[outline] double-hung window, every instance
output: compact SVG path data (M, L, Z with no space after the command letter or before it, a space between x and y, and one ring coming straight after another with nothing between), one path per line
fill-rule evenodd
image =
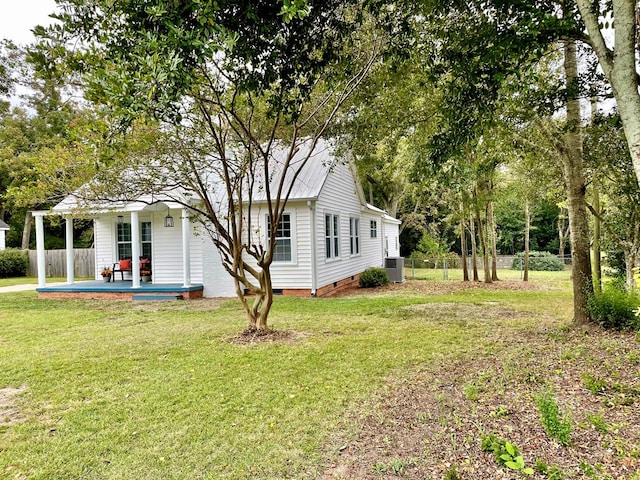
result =
M282 213L275 235L275 247L273 261L276 262L291 262L293 258L292 247L292 218L290 213ZM271 224L269 216L267 216L267 231L269 236L271 229Z
M117 223L117 238L116 242L117 254L117 260L128 259L132 259L132 248L131 225L130 223Z
M141 256L150 260L152 252L152 226L151 222L144 221L140 223L141 227Z
M325 216L325 257L328 259L339 258L339 215L327 213Z
M117 260L132 259L132 234L131 223L117 223L116 238L116 242ZM150 259L152 255L152 223L148 221L144 221L140 223L140 236L141 256Z
M359 218L351 217L350 220L350 255L358 255L360 252L360 247Z

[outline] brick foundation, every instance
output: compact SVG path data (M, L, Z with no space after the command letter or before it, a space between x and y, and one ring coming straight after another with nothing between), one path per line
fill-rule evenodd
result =
M327 297L335 294L343 290L351 288L356 288L358 285L360 275L358 273L357 275L351 276L334 283L318 288L316 292L316 297ZM307 289L283 289L282 295L287 296L306 297L311 296L311 290Z
M38 297L45 299L73 299L96 300L124 300L131 301L133 296L137 294L144 293L139 291L133 292L82 292L78 291L72 292L66 292L62 291L54 292L38 292ZM180 295L185 300L203 299L203 289L199 290L180 292L170 292L164 291L160 294L173 295Z

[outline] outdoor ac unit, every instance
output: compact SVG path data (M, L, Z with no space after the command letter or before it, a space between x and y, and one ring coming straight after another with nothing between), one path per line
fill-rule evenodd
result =
M386 257L385 260L385 268L389 277L390 281L394 283L404 283L404 257Z

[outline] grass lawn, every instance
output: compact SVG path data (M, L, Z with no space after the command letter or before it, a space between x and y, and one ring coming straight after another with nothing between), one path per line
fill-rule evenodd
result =
M270 321L273 328L292 332L286 340L251 344L235 344L231 338L245 327L245 319L237 302L215 300L163 303L141 303L58 300L38 300L34 292L0 294L0 393L0 478L59 479L239 479L324 478L339 449L334 442L354 439L360 427L358 421L376 399L385 397L397 382L421 372L436 372L441 365L469 361L480 356L500 356L510 347L495 340L496 329L523 337L543 329L565 329L570 320L572 300L567 271L545 276L532 275L532 283L552 285L545 289L448 288L460 282L414 281L410 285L328 299L276 298ZM499 307L510 315L482 314L484 308ZM439 314L427 316L421 313L424 305L434 306ZM474 307L469 315L455 314L469 305ZM349 478L336 473L326 478Z

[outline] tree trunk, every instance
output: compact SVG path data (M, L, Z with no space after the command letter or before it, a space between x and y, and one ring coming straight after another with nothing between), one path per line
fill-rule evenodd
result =
M622 123L637 180L640 185L640 99L636 68L636 22L635 1L629 0L613 0L612 5L615 22L614 37L614 48L613 52L607 47L605 39L600 30L598 10L593 7L594 2L590 0L576 0L580 13L591 41L591 45L598 58L600 65L612 88Z
M469 280L469 273L467 263L467 256L466 233L466 228L464 214L464 207L461 205L460 231L461 249L462 262L463 276L463 281L468 282Z
M491 252L491 275L492 281L499 281L497 273L497 257L496 234L496 229L494 213L493 208L493 201L489 200L487 207L487 222L490 228Z
M490 269L489 252L487 238L487 233L486 222L482 222L480 214L480 210L476 202L475 211L479 237L483 255L484 283L492 283L491 273Z
M593 248L593 253L594 257L593 262L593 273L594 291L597 293L601 292L602 287L601 278L601 223L600 219L601 213L601 208L599 190L596 178L592 181L593 195L593 207L597 214L594 217Z
M635 251L627 250L625 247L625 256L626 290L631 293L635 286L634 269L637 263L637 252Z
M580 105L577 96L577 85L578 77L576 47L574 41L564 41L564 65L566 81L568 87L567 114L567 129L564 140L565 150L561 156L568 206L571 244L572 250L574 309L574 323L581 324L589 322L588 302L593 293L593 288L590 258L589 229L585 195L586 190L583 169Z
M570 229L568 224L566 220L568 215L563 214L564 209L562 207L558 216L557 226L558 226L559 247L558 254L564 263L564 258L566 254L565 249L567 238L570 234Z
M273 296L272 285L269 267L262 266L262 271L257 278L260 288L254 291L246 292L245 287L238 277L244 276L244 272L239 272L239 275L234 277L237 297L238 296L249 320L248 330L268 330L268 316L273 303ZM238 265L243 265L243 261ZM239 266L239 270L244 267ZM250 297L252 301L249 301Z
M530 237L530 215L529 204L528 200L525 200L525 227L524 250L524 256L523 281L528 283L529 277L529 259Z
M475 221L472 215L470 217L470 231L472 254L472 263L473 277L473 281L479 281L479 278L477 264L477 247L475 227Z
M592 245L594 258L593 259L593 275L594 289L595 293L600 293L602 289L602 284L601 280L602 276L601 259L601 213L602 215L600 200L599 185L596 173L594 172L592 183L593 199L593 207L596 213L593 217L594 219L593 243ZM593 124L596 120L597 104L597 99L592 97L590 102L591 108L591 120Z
M22 237L21 248L23 250L28 250L30 246L30 242L32 222L32 213L28 210L25 215L25 219Z

